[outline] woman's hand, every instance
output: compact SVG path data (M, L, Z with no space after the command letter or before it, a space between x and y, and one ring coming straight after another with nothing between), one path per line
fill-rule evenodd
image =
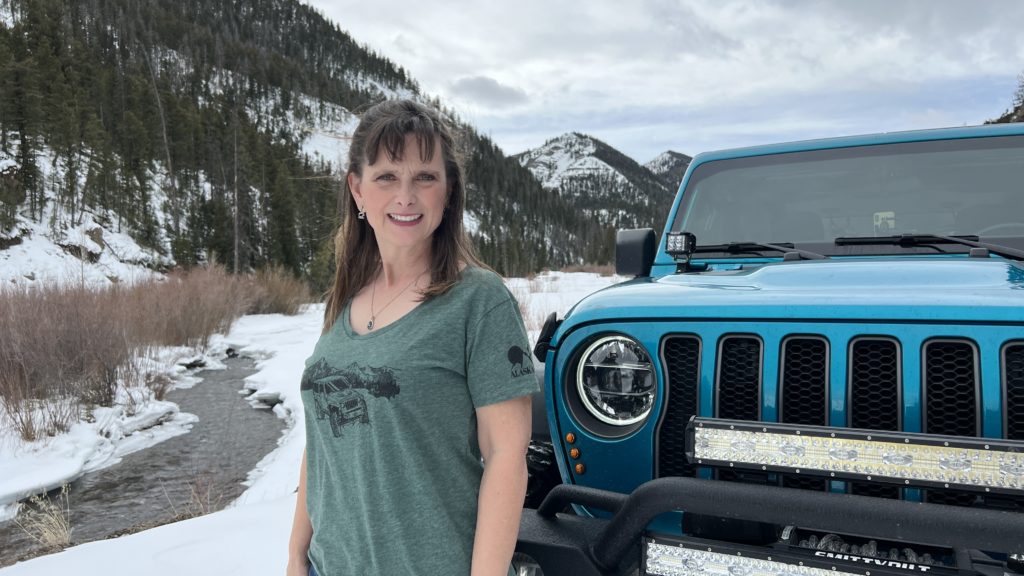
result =
M304 555L299 557L290 557L288 563L286 571L286 576L308 576L309 572L309 564L308 560Z

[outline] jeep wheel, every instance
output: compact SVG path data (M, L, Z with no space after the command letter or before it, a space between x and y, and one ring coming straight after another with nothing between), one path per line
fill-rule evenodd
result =
M329 417L332 432L335 437L342 437L343 417L341 411L337 406L330 406Z
M528 482L524 507L534 509L538 507L553 487L561 483L561 480L554 454L554 448L550 442L536 441L531 441L527 454Z

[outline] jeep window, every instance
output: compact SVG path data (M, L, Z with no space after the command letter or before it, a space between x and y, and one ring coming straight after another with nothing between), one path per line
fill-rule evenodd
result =
M745 242L784 244L806 244L808 249L827 254L846 254L966 251L970 247L948 244L940 248L918 243L835 246L836 237L880 237L919 234L967 236L1000 245L1024 249L1024 137L1013 136L875 145L768 155L712 161L698 166L690 177L673 230L695 233L699 246Z

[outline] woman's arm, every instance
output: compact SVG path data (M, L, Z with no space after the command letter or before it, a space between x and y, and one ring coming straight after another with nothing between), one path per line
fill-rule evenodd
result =
M477 408L478 441L484 461L484 470L479 495L475 537L472 560L472 576L507 576L517 539L527 482L526 454L531 434L531 401L529 395Z
M301 464L296 506L288 551L287 576L307 576L309 567L307 554L313 531L306 505L306 455L304 450Z

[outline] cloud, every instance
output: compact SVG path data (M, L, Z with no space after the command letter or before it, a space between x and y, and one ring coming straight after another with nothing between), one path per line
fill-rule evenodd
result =
M512 154L568 131L590 133L642 161L670 148L690 154L714 148L834 135L976 123L998 116L1011 103L1018 75L1024 68L1024 37L1018 26L1024 19L1024 2L1009 0L963 2L959 0L823 2L816 0L659 0L564 2L524 0L515 3L473 2L444 5L395 0L386 12L365 10L365 4L354 0L312 0L361 43L369 45L408 70L427 94L438 96Z
M450 91L452 95L465 100L488 107L492 106L496 107L513 106L527 103L529 99L525 91L521 89L504 85L487 76L473 76L460 78L450 84Z

